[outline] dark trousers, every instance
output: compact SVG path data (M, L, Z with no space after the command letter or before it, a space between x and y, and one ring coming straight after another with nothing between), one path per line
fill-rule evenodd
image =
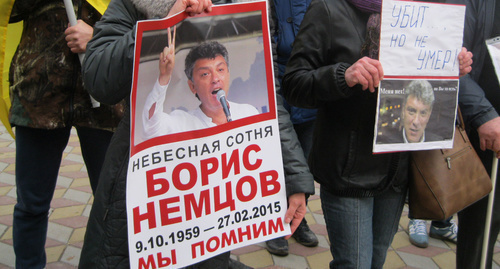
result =
M14 250L16 255L16 268L44 268L46 263L46 256L44 248L47 233L48 221L48 213L55 188L63 152L69 140L71 127L52 130L39 129L17 126L15 130L16 136L16 179L17 203L14 208L13 233ZM96 129L77 127L77 130L81 145L82 153L90 179L92 190L96 190L100 172L106 151L113 132Z
M488 201L488 197L486 197L468 207L458 213L459 223L456 260L457 269L480 268L483 241L487 207ZM497 198L500 194L499 184L496 184L495 197L492 216L492 220L487 253L486 268L492 268L492 256L495 243L500 230L500 199ZM475 131L470 134L470 141L474 144L476 151L482 160L487 172L491 173L492 162L493 158L493 152L489 150L485 151L480 150L476 143L479 139Z

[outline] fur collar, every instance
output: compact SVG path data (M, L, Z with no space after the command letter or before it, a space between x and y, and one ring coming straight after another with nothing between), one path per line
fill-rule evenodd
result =
M174 4L176 0L130 0L140 12L146 15L148 19L157 19L166 17L169 11Z

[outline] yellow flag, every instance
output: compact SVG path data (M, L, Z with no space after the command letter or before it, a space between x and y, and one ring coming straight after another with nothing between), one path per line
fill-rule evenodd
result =
M87 2L91 4L101 15L104 14L105 11L111 0L87 0Z
M15 0L6 0L4 1L0 1L0 71L0 119L13 138L14 136L8 118L8 114L10 107L9 87L8 78L8 74L11 60L19 42L22 31L22 23L12 24L9 25L10 14Z

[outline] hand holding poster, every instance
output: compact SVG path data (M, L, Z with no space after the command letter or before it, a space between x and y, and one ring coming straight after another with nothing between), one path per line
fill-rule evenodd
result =
M373 152L385 152L411 150L421 150L452 147L455 119L455 112L457 107L459 63L458 56L461 50L465 7L458 5L440 4L411 1L400 1L384 0L382 8L380 52L380 61L384 69L384 79L380 83L379 88Z
M133 268L184 267L236 248L290 234L290 226L283 221L287 206L281 155L268 27L266 2L249 3L214 7L211 13L193 17L180 14L168 19L139 22L137 26L133 86L131 98L131 149L127 183L127 204L130 263ZM220 92L225 94L221 100Z

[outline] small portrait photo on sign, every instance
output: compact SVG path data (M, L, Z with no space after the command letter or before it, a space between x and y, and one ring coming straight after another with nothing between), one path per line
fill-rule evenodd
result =
M397 150L420 150L433 148L438 144L444 145L453 140L458 88L458 80L434 80L418 79L404 80L383 80L379 89L379 101L375 134L375 147L381 149Z

